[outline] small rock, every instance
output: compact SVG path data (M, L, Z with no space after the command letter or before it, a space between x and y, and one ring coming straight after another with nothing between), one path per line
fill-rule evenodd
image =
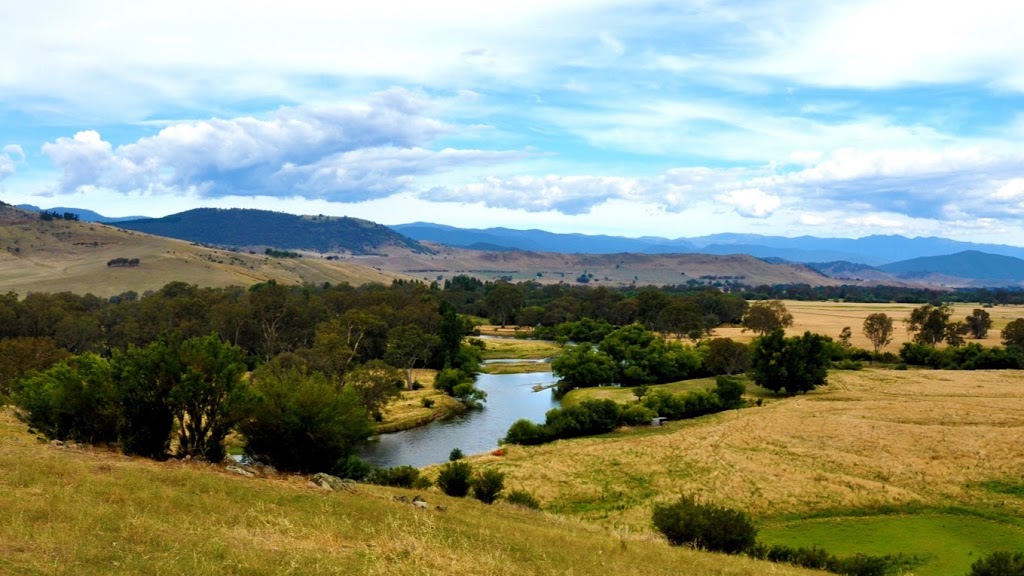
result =
M435 510L439 512L445 512L447 511L447 507L442 505L437 505L436 507L435 505Z
M241 467L233 465L229 465L225 467L226 472L227 471L247 477L254 477L255 474Z
M346 480L324 473L317 473L312 477L313 482L322 487L334 491L355 491L354 481Z
M410 502L408 498L404 495L395 495L397 496L393 496L393 499L398 502L403 503L408 503Z
M420 502L425 502L425 501L420 495L416 495L413 499L412 501L413 503Z
M428 505L425 501L421 500L414 500L412 503L415 507L426 510L426 509L430 509Z
M64 442L59 440L52 440L51 442L50 440L50 445L54 447L63 448L64 446Z

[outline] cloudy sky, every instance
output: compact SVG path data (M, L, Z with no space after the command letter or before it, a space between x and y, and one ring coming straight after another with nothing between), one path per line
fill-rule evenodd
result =
M5 6L0 33L0 199L13 203L90 208L109 216L159 216L201 206L262 208L298 213L358 216L387 224L428 221L467 227L544 228L552 231L681 237L723 232L856 237L877 233L1024 244L1024 3L1002 1L664 2L593 0L293 2L217 0L164 2L34 0Z

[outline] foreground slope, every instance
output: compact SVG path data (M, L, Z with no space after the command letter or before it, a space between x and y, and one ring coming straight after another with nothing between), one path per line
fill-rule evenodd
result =
M312 487L301 477L244 478L204 464L138 460L99 449L61 448L36 441L6 409L0 409L0 573L7 574L346 574L390 575L477 574L525 575L536 574L676 574L701 575L814 574L796 568L669 547L663 540L626 531L612 531L581 522L499 504L488 506L473 500L450 499L432 491L425 495L433 508L424 511L392 499L396 495L412 496L414 492L360 485L352 492L329 493Z
M109 297L129 290L141 293L159 288L172 281L183 281L201 286L218 287L233 285L246 286L271 279L287 283L348 282L354 284L373 282L389 283L396 275L348 262L331 261L316 257L279 259L261 255L213 249L181 241L124 230L103 224L71 221L41 221L34 214L0 205L0 292L14 291L20 293L69 291ZM110 267L107 263L117 258L140 259L137 267Z

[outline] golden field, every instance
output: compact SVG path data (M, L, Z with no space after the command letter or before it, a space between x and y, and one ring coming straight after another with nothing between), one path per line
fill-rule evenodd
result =
M638 428L604 436L562 441L535 447L509 446L505 457L485 456L478 461L506 472L513 483L534 492L547 508L621 529L643 530L648 526L652 503L669 501L682 492L747 511L759 519L854 509L868 511L882 507L966 507L1024 521L1024 501L985 491L978 483L995 481L1024 486L1024 371L965 372L867 369L862 371L831 371L828 386L795 398L768 398L764 406L737 410L657 428Z

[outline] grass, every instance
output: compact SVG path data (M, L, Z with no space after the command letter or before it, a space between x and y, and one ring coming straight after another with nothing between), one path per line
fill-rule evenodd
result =
M273 278L283 283L348 283L356 285L371 282L389 283L393 278L406 276L384 272L346 260L329 261L312 254L300 259L278 259L261 255L208 248L183 241L144 234L97 223L62 221L31 221L0 225L0 286L23 295L29 292L52 292L69 291L81 294L90 293L100 296L110 296L131 290L141 294L148 290L157 290L172 281L186 279L190 283L209 287L247 286ZM109 268L106 262L119 257L140 259L141 265L135 268Z
M482 359L486 360L495 359L540 359L551 358L562 353L565 349L553 342L541 340L509 339L484 339L485 347L482 353Z
M676 548L644 532L608 529L575 519L498 504L488 506L471 499L449 499L433 489L423 493L432 508L425 511L393 500L396 495L413 496L412 491L360 485L351 493L330 493L311 486L304 477L292 475L246 478L228 473L220 466L172 461L159 463L92 448L60 448L36 441L8 411L0 411L0 573L7 575L62 574L353 574L380 575L683 574L702 575L813 574L796 568Z
M551 367L550 363L527 362L518 362L514 363L508 363L486 364L481 366L481 372L488 374L517 374L547 372L551 372Z
M805 547L818 546L840 556L851 555L858 552L875 555L903 553L909 556L915 556L922 562L913 569L920 576L942 576L968 573L972 562L997 550L1024 551L1024 529L984 519L968 516L923 514L911 516L899 515L797 521L762 527L759 533L760 539L769 544L785 544L792 547Z
M620 403L627 403L636 401L637 397L634 393L635 387L616 387L608 386L604 387L580 388L571 391L562 398L562 406L566 407L578 404L586 400L605 399L610 399ZM684 393L696 390L707 390L715 387L715 378L699 378L664 384L648 386L649 391L664 390L674 394Z
M377 433L391 433L421 426L433 421L465 411L466 407L461 403L443 392L434 388L433 384L436 371L428 369L413 369L413 379L424 386L418 390L404 390L398 399L394 400L387 405L383 412L384 419L377 426ZM430 407L425 406L424 398L433 402Z
M800 397L779 399L770 396L764 406L731 411L656 428L638 428L604 436L560 441L536 447L510 446L503 458L482 457L479 464L498 467L509 475L509 481L534 493L547 508L574 513L585 519L638 530L647 528L653 503L671 500L683 492L748 512L761 521L787 516L799 517L837 510L914 506L920 509L960 507L993 516L1024 520L1024 500L993 492L979 483L1024 478L1024 455L1019 448L1024 421L1024 371L898 371L870 369L830 373L830 385ZM647 497L622 499L619 493L628 493L624 478L643 479Z

